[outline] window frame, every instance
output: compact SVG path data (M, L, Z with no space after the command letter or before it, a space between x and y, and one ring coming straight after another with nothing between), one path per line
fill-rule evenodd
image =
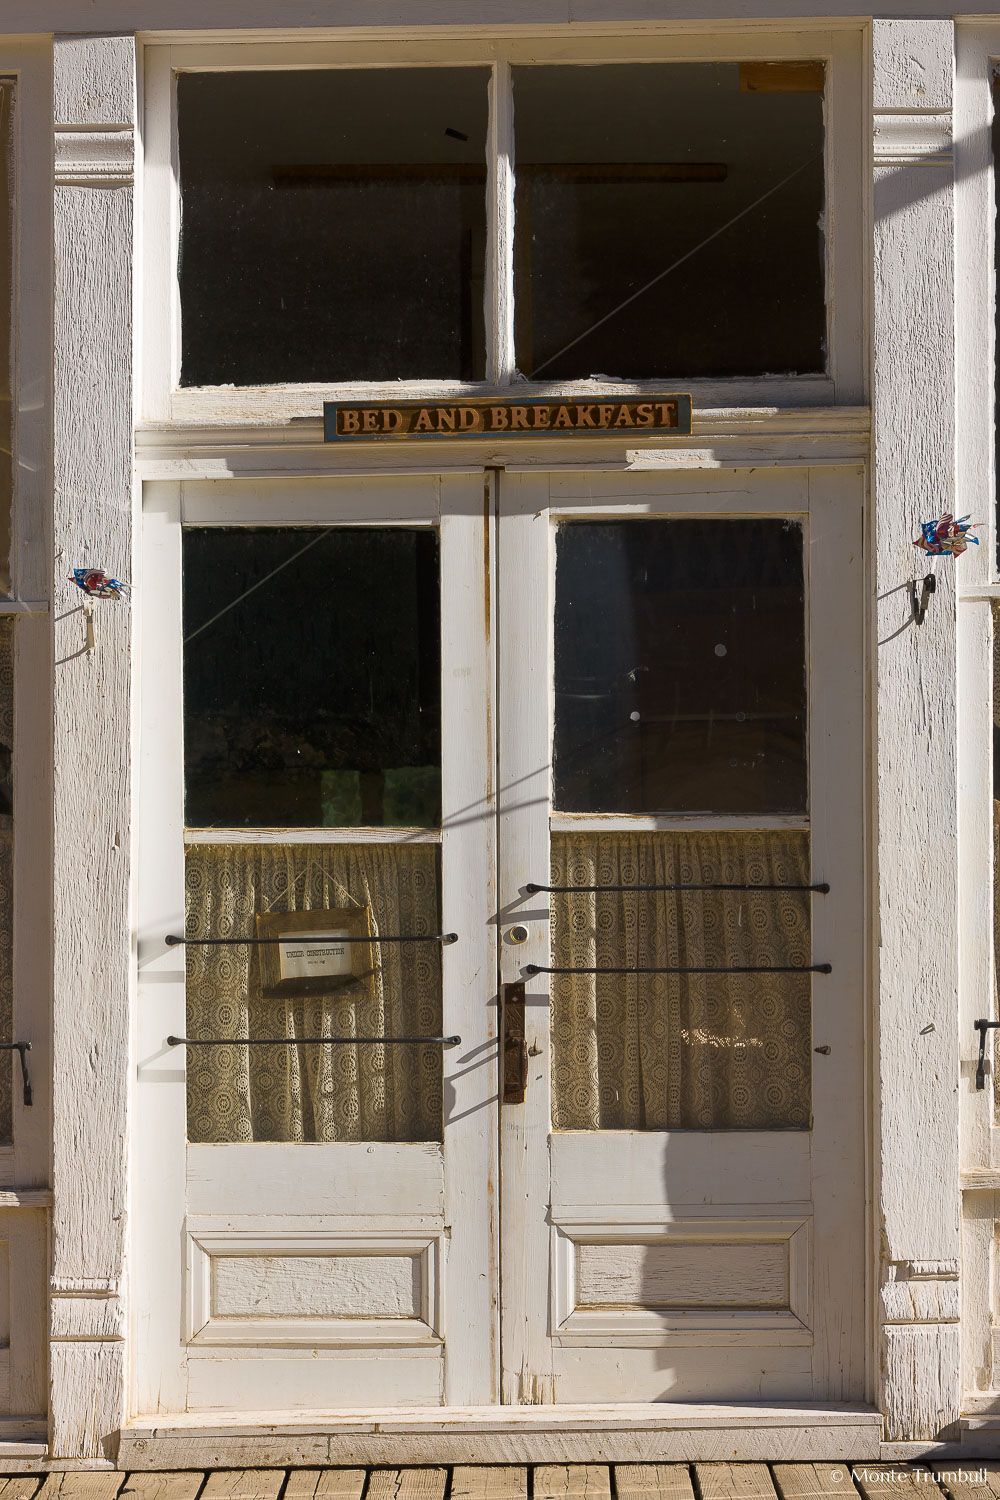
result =
M323 399L377 399L389 393L385 382L296 383L238 387L180 387L180 303L176 264L180 220L176 82L178 72L491 66L487 143L486 382L393 381L394 398L490 392L514 384L514 212L512 67L533 64L583 66L607 63L823 60L828 71L824 96L827 371L822 374L688 381L679 369L675 381L691 391L698 406L863 404L867 387L865 275L863 258L864 174L858 169L870 149L864 139L862 31L854 26L777 30L769 26L704 35L686 31L640 28L626 34L607 27L566 40L565 32L495 37L448 32L432 40L369 36L349 40L152 44L145 46L143 223L145 291L142 418L149 423L276 423L319 413ZM664 387L664 380L527 382L517 378L517 390L527 396L537 391L640 392Z

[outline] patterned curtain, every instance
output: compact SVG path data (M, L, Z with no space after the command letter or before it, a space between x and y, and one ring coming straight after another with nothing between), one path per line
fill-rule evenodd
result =
M240 1046L247 1037L363 1036L440 1034L442 1020L440 954L437 944L374 945L375 973L370 981L323 997L262 999L257 949L234 945L186 948L188 1033L191 1038L233 1037L233 1046L188 1049L188 1136L194 1142L439 1140L442 1132L441 1050L439 1046L322 1045ZM438 849L429 845L372 844L368 845L191 845L186 864L188 938L254 936L256 913L370 906L375 934L440 933Z
M563 975L552 977L553 1063L553 1124L556 1129L807 1129L811 1122L811 975L757 973L748 975L693 976ZM804 892L750 891L552 895L553 967L810 965L810 896ZM810 878L809 840L806 832L553 834L552 885L744 884L806 885Z

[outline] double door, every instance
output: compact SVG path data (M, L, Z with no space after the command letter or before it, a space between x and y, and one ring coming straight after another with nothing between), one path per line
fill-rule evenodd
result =
M147 486L144 522L136 1229L135 1413L310 1411L564 1403L859 1399L864 1389L861 478L854 469L560 474L518 473Z

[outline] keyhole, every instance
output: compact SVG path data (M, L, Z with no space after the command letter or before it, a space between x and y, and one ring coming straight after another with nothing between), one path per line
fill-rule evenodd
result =
M515 944L520 944L526 942L529 936L528 929L522 925L515 925L508 930L507 938L510 943Z

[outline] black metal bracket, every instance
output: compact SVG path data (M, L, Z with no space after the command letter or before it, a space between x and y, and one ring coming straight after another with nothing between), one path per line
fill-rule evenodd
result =
M992 1020L981 1018L974 1022L975 1029L979 1032L979 1049L976 1076L976 1088L979 1092L985 1088L985 1053L987 1032L992 1029L1000 1028L1000 1020Z
M523 972L530 974L646 975L657 974L708 975L712 974L793 973L815 973L828 974L832 972L832 964L778 966L774 965L740 966L644 967L546 967L528 963Z
M933 573L929 573L923 577L920 595L918 600L916 579L909 582L909 593L913 620L918 625L922 625L926 615L930 598L936 591L936 578Z
M32 1106L33 1101L32 1094L32 1088L25 1055L31 1048L31 1042L9 1042L0 1044L0 1050L16 1051L19 1056L22 1077L23 1093L23 1104L28 1107Z
M449 1047L459 1045L462 1039L460 1035L439 1036L392 1036L358 1037L344 1036L328 1037L263 1038L257 1037L210 1038L196 1039L168 1034L166 1042L169 1047L182 1046L188 1047L261 1045L272 1046L325 1045L353 1045L360 1044L381 1045L404 1044L438 1044Z
M826 882L808 885L746 884L684 884L552 886L530 882L525 885L524 890L527 894L546 893L570 894L583 893L618 892L626 893L715 891L728 892L774 892L781 891L829 893L831 887Z
M315 935L295 934L291 937L260 938L246 937L206 938L198 939L169 934L164 939L166 946L226 946L272 946L293 941L295 945L313 943L329 944L329 935ZM440 934L345 936L336 938L337 943L388 944L395 943L439 943L449 945L459 941L457 932Z

